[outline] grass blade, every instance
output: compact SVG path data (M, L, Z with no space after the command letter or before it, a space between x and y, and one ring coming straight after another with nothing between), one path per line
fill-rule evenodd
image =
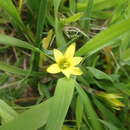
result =
M38 13L38 12L41 0L32 0L34 1L30 0L27 0L27 3L29 7L31 10L32 11L36 13L37 15Z
M80 130L80 129L82 122L84 109L83 106L83 102L81 100L79 96L77 97L76 108L76 122L78 130Z
M0 116L2 120L2 123L6 123L14 119L18 116L17 112L14 110L12 109L14 108L12 108L2 100L0 100Z
M118 24L113 25L105 30L98 34L84 45L77 51L76 55L80 56L85 55L91 55L103 48L110 45L114 44L115 43L111 41L113 41L120 37L122 35L130 30L130 19L126 20L124 20L124 21Z
M61 1L62 0L53 0L54 5L54 9L55 15L58 15L58 11Z
M82 28L84 28L87 33L89 30L90 23L91 19L92 10L93 8L94 0L89 0L88 3L87 8L85 8L84 14L81 20L83 20L82 23Z
M92 74L95 78L100 79L105 79L110 81L113 82L113 80L110 76L103 72L95 68L91 67L87 67L87 68Z
M68 110L70 104L72 99L75 83L76 82L72 79L62 78L63 79L59 79L57 84L54 96L53 101L51 105L51 110L48 120L46 130L61 130L64 120Z
M98 122L98 117L92 106L90 101L86 93L82 90L78 84L76 84L76 89L83 102L86 109L85 109L89 118L91 125L92 126L94 130L103 130L103 129L99 121Z
M20 40L16 38L11 37L6 35L0 34L0 44L2 44L12 46L23 47L21 48L29 49L33 51L37 51L38 48L37 48L30 44L24 41Z
M27 71L25 70L23 70L17 67L10 65L8 65L2 62L0 62L0 70L13 73L19 75L25 76L27 73Z
M7 65L6 63L0 61L0 70L11 73L18 75L25 76L28 74L29 70L24 70L15 66L11 65ZM35 72L33 71L30 76L43 76L44 74L45 73L39 72Z
M65 40L62 32L63 32L63 27L59 20L58 19L58 11L61 1L62 0L53 0L54 6L55 20L55 30L57 45L57 47L63 47L61 46L65 44Z
M109 128L109 130L121 130L119 129L115 126L112 124L108 122L103 120L98 120L105 125L105 126ZM125 129L124 128L124 130L125 130Z
M119 119L108 109L99 101L98 102L98 98L97 100L94 96L93 98L93 102L94 101L97 107L103 116L103 118L104 116L106 120L111 123L120 128L121 127L121 123ZM122 129L123 129L123 128L122 127Z
M37 27L36 39L38 43L39 43L42 36L42 33L46 18L47 13L48 1L49 0L41 0L40 5L38 16Z
M35 106L28 110L24 112L18 116L13 120L9 122L4 125L0 126L0 130L35 130L43 126L47 122L48 114L49 116L50 107L51 99L48 100L40 104Z
M19 15L18 11L12 2L12 0L5 0L7 1L3 0L0 0L0 7L1 7L8 12L9 16L10 17L11 17L12 22L13 20L13 24L14 22L16 26L20 28L20 30L25 30L25 27Z

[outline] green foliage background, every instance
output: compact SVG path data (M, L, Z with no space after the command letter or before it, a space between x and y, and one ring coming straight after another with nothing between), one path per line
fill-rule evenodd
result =
M0 0L0 120L0 130L129 130L130 128L130 76L130 4L130 0ZM47 67L54 62L53 49L56 48L64 52L67 47L74 42L76 43L76 56L82 56L83 60L79 67L83 70L83 75L79 76L73 76L69 79L65 78L62 74L51 75L46 72ZM108 98L104 97L109 94L113 94L114 98L109 96ZM120 95L122 98L117 99L116 95Z

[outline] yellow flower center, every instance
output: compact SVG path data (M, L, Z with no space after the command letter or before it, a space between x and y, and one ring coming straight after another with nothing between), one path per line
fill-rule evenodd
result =
M68 69L66 68L70 67L70 61L69 63L67 59L62 59L59 63L59 67L62 69Z

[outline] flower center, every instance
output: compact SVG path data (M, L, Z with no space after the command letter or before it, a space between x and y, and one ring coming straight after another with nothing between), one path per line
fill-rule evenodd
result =
M59 66L61 69L65 69L69 67L70 65L70 63L65 59L64 59L60 61Z

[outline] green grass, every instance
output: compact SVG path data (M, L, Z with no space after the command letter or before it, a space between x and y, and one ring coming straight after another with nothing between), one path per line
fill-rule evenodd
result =
M130 98L129 100L130 92L130 24L130 4L129 0L64 0L0 0L0 119L0 130L130 130ZM76 43L76 49L75 56L82 56L83 58L82 62L78 65L84 74L77 76L72 75L68 80L62 73L55 74L51 74L46 71L49 65L55 63L55 59L53 53L53 49L57 49L65 53L66 48L74 42ZM119 95L123 98L118 98Z

